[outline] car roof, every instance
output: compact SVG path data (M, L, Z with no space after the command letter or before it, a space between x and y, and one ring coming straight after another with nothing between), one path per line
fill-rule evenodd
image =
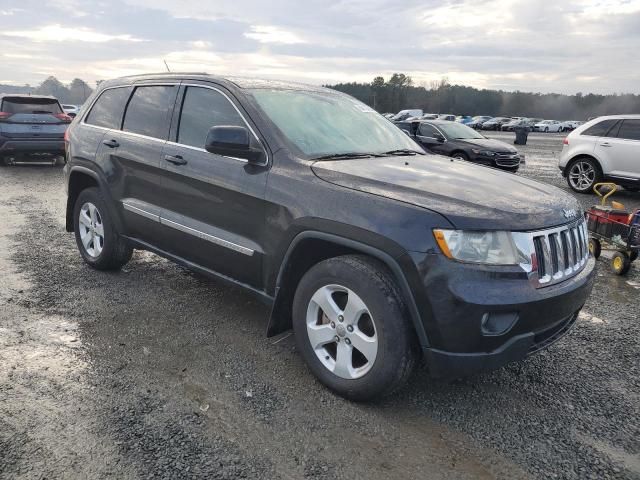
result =
M203 72L167 72L163 73L154 73L121 77L105 81L100 84L100 88L122 85L129 85L141 82L153 81L182 80L190 79L191 80L213 81L223 85L232 86L243 89L273 89L288 90L311 91L340 94L345 95L341 92L328 88L296 82L253 78L238 76L222 76L210 74Z
M617 115L610 115L600 116L590 120L590 122L594 120L615 119L640 119L640 114L619 114Z
M44 99L48 99L57 100L57 98L53 96L47 95L41 95L21 94L0 93L0 99L9 97L14 98L29 98Z
M427 123L437 125L450 125L455 122L437 119L424 119L417 122L420 123Z

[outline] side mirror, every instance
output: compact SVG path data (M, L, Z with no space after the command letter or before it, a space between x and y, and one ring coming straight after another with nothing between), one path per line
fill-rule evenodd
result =
M435 134L435 138L439 143L443 143L445 142L445 138L441 135L438 133Z
M212 126L208 132L205 144L205 148L208 152L220 155L245 159L250 163L255 164L264 164L265 160L265 156L264 151L260 148L256 148L251 145L251 139L249 131L245 127L237 126Z

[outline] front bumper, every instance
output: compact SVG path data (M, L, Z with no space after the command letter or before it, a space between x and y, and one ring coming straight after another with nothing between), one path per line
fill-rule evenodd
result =
M19 154L34 153L61 154L61 155L65 153L64 139L61 137L58 139L8 139L3 142L0 138L0 155L6 156Z
M499 154L491 156L476 154L470 161L503 169L516 170L518 169L521 163L521 155L517 153L515 154Z
M450 261L438 254L422 257L422 264L418 263L426 295L420 307L426 332L430 343L423 351L431 374L436 377L452 377L469 375L476 372L495 369L545 348L560 338L573 326L580 310L591 292L595 278L595 260L590 257L582 270L565 281L554 285L538 288L531 284L519 267L483 268ZM487 328L493 322L501 327L495 329Z

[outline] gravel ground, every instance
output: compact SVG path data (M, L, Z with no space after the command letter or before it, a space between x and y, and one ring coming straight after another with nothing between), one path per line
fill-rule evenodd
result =
M353 404L329 393L314 380L296 353L292 337L264 338L268 310L245 293L193 274L151 254L139 251L121 273L96 273L82 263L72 236L63 230L65 196L61 169L47 166L15 166L0 171L0 478L282 478L286 479L493 478L640 478L640 428L639 323L640 265L635 265L627 277L612 276L605 260L600 261L596 287L572 333L546 351L495 372L456 381L433 381L421 369L401 393L378 404ZM523 149L527 162L520 174L568 189L556 166L562 136L533 134ZM616 197L629 207L640 207L640 195L623 192ZM594 203L594 196L580 196L585 208ZM493 137L512 140L513 134L491 133Z

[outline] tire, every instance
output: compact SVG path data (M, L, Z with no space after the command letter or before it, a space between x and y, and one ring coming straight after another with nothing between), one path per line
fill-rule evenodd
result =
M309 368L319 381L339 395L354 401L367 401L391 394L405 384L413 369L416 361L416 340L402 297L392 276L383 264L366 256L347 255L329 259L316 264L303 276L296 290L293 305L293 325L297 346ZM355 316L348 313L355 309L361 312ZM339 353L348 355L340 357L346 361L339 361Z
M469 157L463 152L455 152L450 156L453 158L466 161L469 161Z
M84 190L80 193L74 206L74 230L77 246L84 261L93 268L99 270L118 270L130 260L133 250L126 240L122 238L116 230L105 201L98 188L92 187ZM81 213L84 219L81 224Z
M635 250L631 252L629 256L630 262L634 262L638 258L639 254L638 250Z
M544 130L545 133L548 133L549 132L549 128L547 127L545 127Z
M611 264L613 271L616 275L625 275L629 270L631 265L631 261L629 257L626 253L622 252L615 252L613 256Z
M602 174L600 168L595 159L588 157L581 157L571 162L566 170L567 181L571 189L578 193L591 193L594 185L602 180Z
M590 238L588 243L588 247L589 251L593 256L596 260L600 257L601 253L601 243L598 239L592 238Z

